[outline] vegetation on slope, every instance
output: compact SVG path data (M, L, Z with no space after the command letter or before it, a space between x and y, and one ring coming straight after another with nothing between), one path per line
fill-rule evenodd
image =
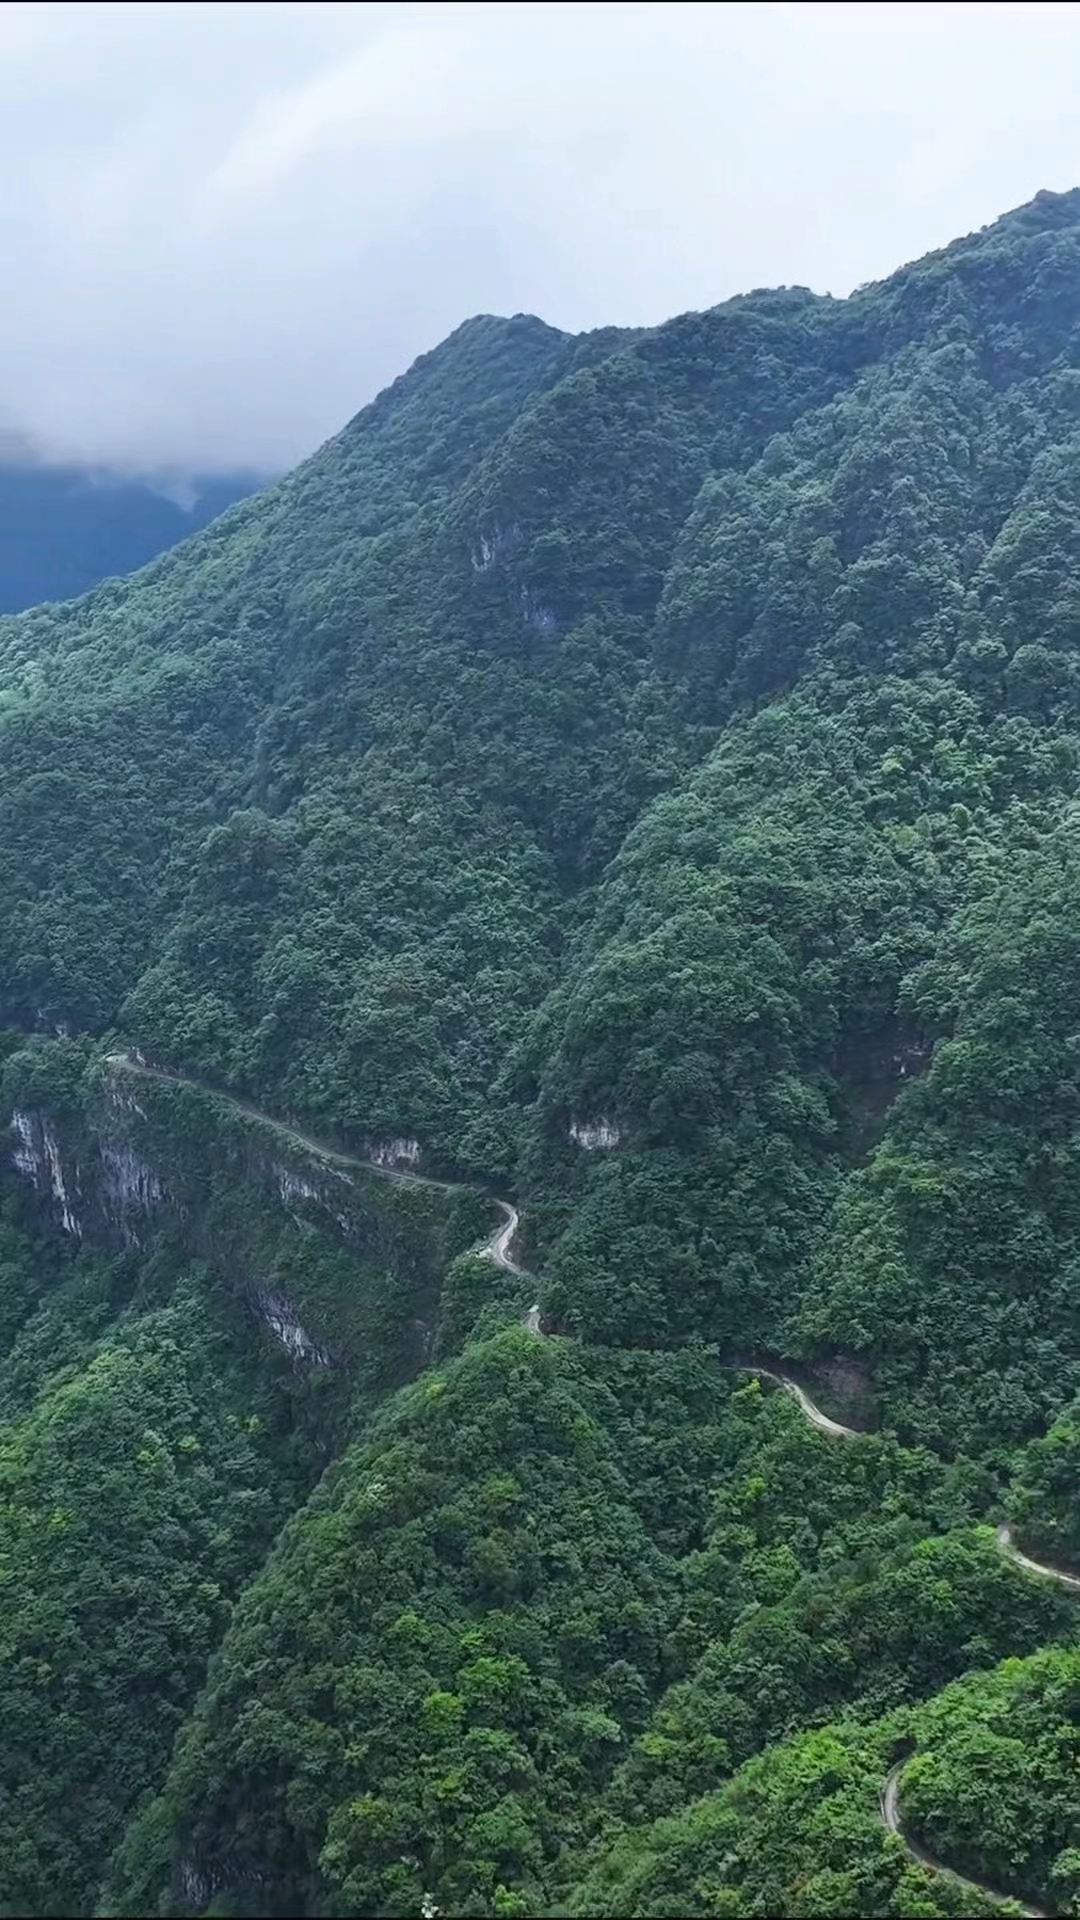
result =
M1053 1913L1075 1912L1080 1885L1080 1838L1074 1786L1078 1699L1076 1651L1054 1650L965 1677L925 1704L862 1726L848 1719L797 1737L744 1766L721 1789L678 1815L626 1834L576 1891L569 1911L626 1920L704 1912L730 1920L749 1914L963 1915L1029 1911L1036 1896ZM929 1857L954 1866L961 1879L918 1864L883 1826L879 1811L882 1777L896 1756L907 1757L900 1776L902 1815Z
M19 1538L14 1619L33 1663L38 1614L63 1649L38 1721L13 1681L8 1910L415 1913L615 1912L961 1912L968 1895L914 1865L882 1828L875 1799L899 1741L917 1742L901 1798L937 1856L1042 1903L1074 1900L1056 1769L1068 1743L1073 1603L998 1554L992 1524L1008 1510L1022 1547L1080 1559L1076 1472L1080 890L1077 620L1080 603L1080 194L1053 196L841 303L796 290L759 294L645 332L568 338L530 318L470 321L297 473L134 578L0 625L0 1013L15 1030L83 1036L18 1050L8 1096L62 1115L89 1167L102 1126L93 1062L124 1044L346 1145L416 1139L430 1168L518 1198L550 1339L505 1326L521 1307L466 1253L478 1200L444 1224L436 1258L395 1265L389 1201L355 1265L320 1252L307 1228L237 1196L259 1144L208 1094L177 1088L145 1121L180 1198L188 1242L119 1266L13 1245L0 1264L0 1320L13 1342L0 1389ZM340 1455L311 1497L321 1362L286 1381L234 1317L260 1266L360 1362L320 1439ZM785 1352L882 1430L850 1444L804 1432L797 1409L717 1363ZM998 1743L1003 1699L1059 1734L1033 1765ZM134 1703L123 1693L125 1581L136 1589L149 1676ZM77 1836L55 1811L90 1754L98 1788ZM95 1553L48 1547L50 1514L79 1506ZM208 1273L182 1279L203 1221ZM192 1493L185 1435L207 1464ZM393 1341L419 1321L431 1352Z
M186 1729L162 1797L148 1806L117 1854L103 1901L108 1913L195 1911L226 1889L242 1911L416 1914L426 1899L448 1915L562 1909L576 1858L659 1807L682 1805L780 1734L826 1717L842 1701L869 1715L932 1690L957 1673L1072 1629L1070 1602L1013 1571L969 1520L986 1498L976 1476L872 1440L849 1447L808 1432L792 1403L721 1374L706 1354L614 1354L512 1331L480 1345L399 1396L296 1516L238 1608L201 1704Z
M102 1865L146 1785L161 1772L239 1591L257 1568L283 1519L310 1479L316 1459L291 1436L290 1396L283 1362L255 1369L240 1314L200 1272L157 1260L136 1273L132 1261L85 1254L32 1308L0 1364L0 1578L0 1845L4 1912L91 1912ZM15 1241L4 1267L5 1305L27 1271L37 1273L40 1253Z

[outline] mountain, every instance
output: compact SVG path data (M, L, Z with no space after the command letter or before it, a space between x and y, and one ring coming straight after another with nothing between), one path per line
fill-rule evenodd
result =
M42 602L66 599L84 592L104 579L132 571L201 528L237 500L251 493L258 483L250 476L198 477L181 488L83 467L47 465L16 446L0 451L0 613L19 611Z
M1080 191L1036 201L846 300L762 290L654 329L567 336L529 316L470 320L299 469L128 578L0 622L0 1022L13 1147L0 1232L0 1909L15 1914L878 1915L1073 1909L1080 1894L1075 1637L1080 1518Z

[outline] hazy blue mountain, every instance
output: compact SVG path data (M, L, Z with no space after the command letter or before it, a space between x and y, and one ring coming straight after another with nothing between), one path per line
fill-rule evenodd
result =
M190 535L261 484L252 476L197 476L168 490L140 479L87 470L11 460L0 459L0 612L14 612L42 602L74 597L110 576L127 574Z

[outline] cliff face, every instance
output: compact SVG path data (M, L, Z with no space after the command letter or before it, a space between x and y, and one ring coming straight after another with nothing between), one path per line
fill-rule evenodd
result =
M483 1203L467 1192L388 1181L379 1171L419 1157L416 1142L387 1141L372 1149L373 1171L332 1163L283 1128L244 1114L231 1102L190 1084L140 1077L106 1063L92 1079L81 1107L36 1098L16 1101L11 1115L11 1165L35 1193L53 1226L71 1241L145 1254L165 1238L218 1273L299 1366L369 1371L375 1354L393 1382L409 1376L427 1357L440 1278L447 1262L476 1239L487 1221Z
M26 1110L14 1108L11 1124L17 1143L12 1151L12 1161L18 1173L30 1181L40 1195L54 1204L62 1231L81 1241L84 1231L80 1170L73 1158L67 1166L56 1124L47 1113L39 1109Z

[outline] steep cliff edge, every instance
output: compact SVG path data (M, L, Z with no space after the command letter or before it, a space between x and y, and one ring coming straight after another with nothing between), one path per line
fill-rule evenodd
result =
M8 1058L4 1091L11 1103L12 1165L35 1192L52 1223L72 1241L145 1253L164 1239L205 1263L240 1297L297 1364L344 1370L353 1383L384 1391L414 1374L429 1354L441 1280L450 1262L479 1240L491 1219L492 1207L470 1189L393 1178L307 1146L291 1131L242 1111L235 1102L189 1083L133 1074L74 1041L36 1041Z

